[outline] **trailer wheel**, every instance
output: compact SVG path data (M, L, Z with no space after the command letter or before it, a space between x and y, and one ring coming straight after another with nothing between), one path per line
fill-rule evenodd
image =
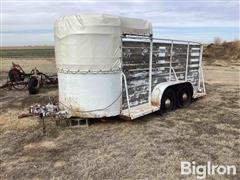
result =
M29 80L28 84L28 88L29 94L37 94L39 89L38 80L36 77L31 77Z
M161 102L160 110L160 114L163 114L168 112L173 111L176 109L177 101L175 100L177 100L175 91L173 89L167 88L169 89L166 89L162 97Z
M24 81L25 78L23 73L19 70L15 68L13 69L11 69L8 74L8 77L13 88L17 90L21 90L25 88L27 84Z
M192 97L192 93L190 92L192 92L189 86L185 85L182 85L178 91L178 106L181 107L188 107L191 103Z
M13 68L15 69L11 69L8 73L8 76L11 82L17 82L25 80L24 79L24 75L19 69Z

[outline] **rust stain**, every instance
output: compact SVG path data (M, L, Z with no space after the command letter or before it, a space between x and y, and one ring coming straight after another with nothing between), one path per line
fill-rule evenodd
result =
M61 104L60 108L68 111L70 117L90 118L98 118L107 117L106 112L107 111L101 110L98 111L94 110L87 110L81 106L78 102L74 101L73 98L69 97L65 97L61 99L60 106Z
M158 102L152 102L152 105L155 106L160 107L160 100L158 104Z
M151 99L151 104L154 106L160 107L161 103L161 100L160 89L156 88L158 89L153 90L153 93Z

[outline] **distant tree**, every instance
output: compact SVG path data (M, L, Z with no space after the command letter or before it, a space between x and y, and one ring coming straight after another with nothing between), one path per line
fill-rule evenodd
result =
M217 45L221 44L222 40L220 37L214 37L214 44L218 44Z

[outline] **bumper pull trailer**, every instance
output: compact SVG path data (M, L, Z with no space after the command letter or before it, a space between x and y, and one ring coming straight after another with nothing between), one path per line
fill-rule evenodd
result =
M153 38L152 33L152 24L146 20L99 14L83 14L81 15L60 17L55 24L55 45L56 61L58 72L59 94L59 103L60 109L68 112L68 117L91 118L99 118L115 116L119 116L126 119L134 119L156 111L163 113L171 111L179 107L187 107L191 102L192 98L197 98L206 94L203 75L202 64L202 58L203 48L202 44L196 42L165 39Z

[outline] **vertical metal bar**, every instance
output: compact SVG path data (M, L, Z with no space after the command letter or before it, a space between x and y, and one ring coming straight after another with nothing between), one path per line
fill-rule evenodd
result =
M200 74L202 63L202 59L203 49L203 45L201 45L200 50L199 64L198 74L199 78L198 83L198 89L200 89L201 83L200 85L201 81L200 76L201 78Z
M46 133L46 130L45 119L43 115L41 116L43 117L39 117L42 119L42 125L43 135L47 134Z
M171 41L171 45L170 58L170 62L169 75L169 81L171 81L171 77L172 63L173 49L173 40Z
M201 72L202 82L203 88L203 92L206 93L205 84L203 72L202 63L203 47L203 45L201 45L201 49L200 58L200 66L201 70L200 68ZM200 77L199 80L200 82Z
M129 114L130 118L131 116L130 106L129 99L128 90L126 77L124 73L122 71L122 75L124 79L125 90L126 94L127 102Z
M172 71L173 71L174 77L176 81L180 81L179 80L173 67L171 67Z
M152 51L153 47L153 39L154 38L150 37L150 48L149 63L149 96L148 101L149 99L149 103L151 106L151 100L152 86L151 88L152 84L152 57L153 49Z
M121 38L121 42L120 49L121 53L120 62L120 68L122 69L120 69L123 74L123 41L124 36L120 36ZM121 102L120 111L121 113L122 109L123 102L121 97ZM123 92L123 88L122 79L123 75L121 77L121 84L122 90Z
M189 60L189 43L188 41L187 53L186 66L185 70L186 68L185 76L185 81L187 81L188 71L188 66L189 62L188 64Z
M206 93L205 84L203 72L203 69L201 65L201 74L203 87L203 92Z

